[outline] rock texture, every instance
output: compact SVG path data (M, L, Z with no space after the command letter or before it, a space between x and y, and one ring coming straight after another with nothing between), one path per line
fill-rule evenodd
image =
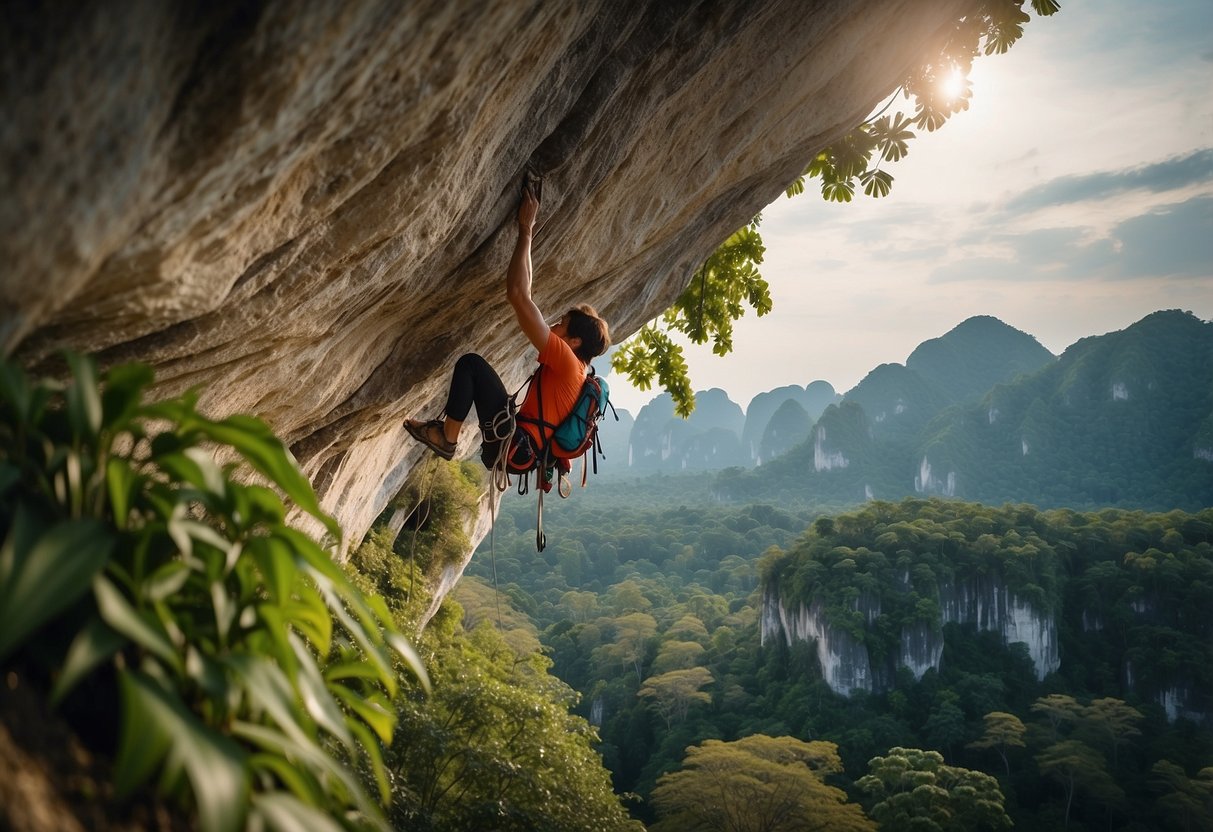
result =
M248 411L265 418L289 443L328 507L356 541L402 484L419 453L398 428L404 416L437 412L452 362L463 350L480 350L516 384L533 358L516 334L502 288L520 176L528 167L544 177L542 221L535 240L536 298L546 311L584 300L596 304L623 337L667 306L713 246L777 196L814 153L861 120L970 4L969 0L751 0L731 2L327 1L131 2L119 4L12 3L0 10L0 344L28 366L51 366L60 347L96 352L104 364L138 358L154 366L164 395L204 384L202 407L215 414Z

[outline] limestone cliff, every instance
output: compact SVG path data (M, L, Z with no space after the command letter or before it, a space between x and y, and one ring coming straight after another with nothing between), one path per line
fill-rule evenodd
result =
M896 654L875 662L862 639L830 621L821 602L787 604L771 586L764 590L761 625L762 644L782 636L789 645L796 641L813 641L825 681L837 692L847 696L855 691L882 692L890 687L898 667L906 667L919 680L928 669L939 668L944 646L943 626L949 623L972 624L977 630L997 632L1005 644L1024 643L1039 680L1061 667L1056 619L1052 613L1040 610L1010 590L1000 576L979 576L939 584L939 621L931 622L918 621L902 626ZM862 593L855 601L854 609L861 614L866 627L881 614L880 597Z
M668 305L713 246L776 197L816 151L860 121L967 7L970 0L747 0L743 2L615 2L229 0L211 3L136 1L119 4L5 4L0 21L0 344L28 366L51 366L60 347L96 352L104 364L135 359L154 365L163 394L203 385L202 407L216 415L245 410L262 416L288 441L327 506L356 541L403 483L420 453L399 428L402 417L438 412L449 367L460 352L479 350L517 383L533 357L516 333L502 289L520 177L528 167L544 177L544 201L534 251L537 303L552 312L579 300L594 303L624 337Z

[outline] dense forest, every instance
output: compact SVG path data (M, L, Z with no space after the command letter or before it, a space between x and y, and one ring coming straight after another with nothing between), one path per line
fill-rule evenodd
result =
M646 822L657 822L667 779L691 760L687 749L759 735L834 744L840 765L826 780L871 812L874 806L870 765L910 748L941 755L936 763L997 778L1009 818L1022 828L1203 829L1213 777L1212 679L1213 514L1043 511L1024 505L995 508L939 499L873 504L826 518L760 505L740 507L677 503L678 489L659 477L650 500L642 482L582 495L545 512L550 544L541 555L533 550L533 502L507 500L492 549L483 546L470 570L491 586L494 562L501 596L534 623L557 676L583 695L575 710L600 728L603 756L618 790L646 798L634 811ZM917 679L906 667L893 672L886 690L839 695L825 683L812 643L779 638L760 645L760 617L764 589L807 601L817 597L877 655L889 655L900 628L921 620L943 631L942 661ZM971 625L939 624L939 586L959 575L994 570L1056 620L1062 662L1040 680L1026 649ZM853 602L865 590L884 596L882 614L866 625Z

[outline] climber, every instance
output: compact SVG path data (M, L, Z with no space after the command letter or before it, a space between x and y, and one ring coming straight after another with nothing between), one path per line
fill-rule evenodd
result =
M499 457L502 441L511 440L510 457L515 461L532 457L552 432L550 427L539 433L540 398L542 394L542 418L549 426L559 423L573 410L582 389L591 359L604 353L610 343L608 325L590 305L579 305L568 310L557 322L549 325L531 297L531 243L539 205L539 181L528 177L522 188L522 199L517 215L517 239L506 277L506 296L514 310L520 329L538 350L539 374L519 407L517 425L512 437L495 435L498 416L507 411L510 398L498 374L482 356L472 353L465 354L455 364L443 420L406 420L404 426L410 435L446 460L454 457L460 429L474 403L484 437L480 457L487 468L493 468Z

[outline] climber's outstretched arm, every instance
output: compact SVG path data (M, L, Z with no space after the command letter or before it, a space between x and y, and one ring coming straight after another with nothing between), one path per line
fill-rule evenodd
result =
M521 329L535 347L542 351L547 343L550 330L541 312L531 297L532 272L531 245L535 221L540 203L528 187L523 190L523 197L517 214L518 234L516 244L508 270L506 284L507 298L514 310Z

